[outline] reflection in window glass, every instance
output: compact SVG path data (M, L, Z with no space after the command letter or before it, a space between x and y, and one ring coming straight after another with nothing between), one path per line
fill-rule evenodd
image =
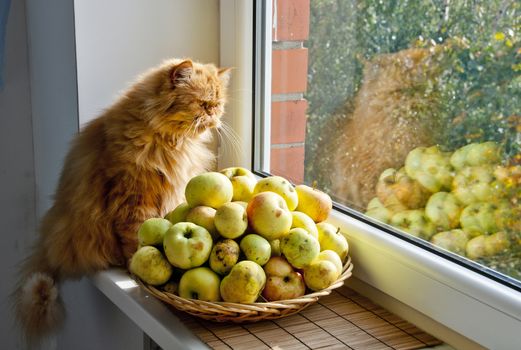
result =
M311 0L299 2L275 2L273 37L271 129L271 172L288 178L296 182L315 183L338 202L409 234L431 242L437 246L521 280L521 101L521 48L520 32L521 4L517 1L490 0L464 1L429 0L409 1L357 1Z

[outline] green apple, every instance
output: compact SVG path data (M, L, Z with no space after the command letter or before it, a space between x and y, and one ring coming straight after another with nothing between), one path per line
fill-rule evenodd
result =
M474 260L484 257L486 254L485 246L486 236L484 235L479 235L474 237L469 240L466 246L466 256L471 259Z
M266 239L259 235L255 234L249 234L241 239L240 246L241 251L243 252L247 259L255 262L262 266L267 263L271 256L271 247L270 243Z
M450 153L441 151L438 146L434 146L427 148L423 147L419 147L411 151L406 158L405 163L405 170L408 176L418 181L424 188L433 193L443 190L450 190L452 181L452 174L453 170L450 161Z
M218 208L215 214L215 225L220 235L226 238L234 239L240 237L246 230L248 226L248 221L247 214L245 209L242 205L232 202L224 204Z
M452 155L451 154L450 162L454 169L458 170L468 166L467 160L468 152L472 146L473 148L475 144L469 144L467 145L462 147L454 151Z
M225 239L218 242L213 246L209 259L209 264L211 269L217 273L221 275L225 275L229 273L232 268L237 262L239 260L240 250L239 246L234 240L230 239Z
M145 246L140 248L135 252L130 261L129 270L146 283L152 285L161 285L167 282L170 278L172 274L172 267L157 248L150 246Z
M291 212L292 216L292 223L291 228L302 228L304 229L310 234L317 239L318 239L318 231L315 223L309 216L304 213L296 211L292 211L294 212Z
M247 213L248 221L255 233L259 234L268 240L272 240L280 238L286 234L290 230L292 222L292 215L288 208L285 200L279 195L273 192L261 192L261 193L254 195L248 204L247 209Z
M332 250L338 254L342 262L346 260L348 254L349 246L347 240L344 235L340 231L340 229L326 222L322 222L317 224L319 242L321 251L328 250Z
M338 254L335 251L331 250L324 250L322 251L321 251L316 259L317 260L327 260L333 263L336 267L339 275L341 274L343 270L343 266L342 261Z
M440 247L453 252L460 255L465 255L468 238L467 234L461 229L456 229L448 231L440 232L432 236L431 241L434 244Z
M243 201L247 202L251 199L257 180L255 176L249 170L242 167L230 167L219 171L229 178L232 184L233 188L233 194L232 201Z
M190 209L187 214L185 220L205 228L211 235L214 240L218 239L219 235L215 226L215 222L214 222L216 211L214 208L206 206L197 206Z
M208 172L196 176L189 180L185 189L185 193L186 201L191 208L202 205L211 207L216 209L223 205L223 204L231 201L233 196L233 187L231 181L223 174L216 172Z
M455 175L453 182L453 192L459 201L467 205L477 202L486 202L491 201L498 197L502 192L499 188L500 184L496 179L494 172L494 168L491 166L474 166L470 167L464 167Z
M254 194L269 191L274 192L280 195L286 202L288 208L291 212L297 207L298 201L298 196L293 185L289 181L284 178L280 176L271 176L259 180L255 186L254 190Z
M459 220L461 212L463 208L462 204L459 201L454 194L443 192L439 192L432 195L429 199L425 208L425 215L430 221L436 225L438 231L444 231L453 229L459 226Z
M266 275L262 267L253 261L245 260L239 262L233 266L229 274L222 279L220 286L220 293L223 300L227 302L244 303L252 303L256 301L265 286L266 280Z
M204 228L195 224L187 222L181 222L172 226L166 233L163 242L164 251L169 262L174 266L183 269L188 269L199 266L207 261L211 252L213 241L209 232Z
M172 224L175 224L179 222L183 222L186 221L186 216L189 210L190 210L190 206L185 202L184 202L180 204L174 209L165 216L165 219L169 220Z
M320 253L320 246L319 241L309 234L305 229L299 228L294 228L289 231L288 234L283 237L280 242L281 251L291 265L297 268L302 268L312 262Z
M317 189L304 185L298 185L295 187L298 197L298 204L295 210L306 214L316 223L326 220L332 208L332 201L329 195Z
M331 262L327 260L317 260L304 267L304 281L308 288L314 291L319 291L328 287L334 283L338 278L339 275L336 266Z
M375 197L368 203L367 210L364 215L366 215L380 221L384 223L389 223L392 216L394 214L393 211L385 207L380 201L377 197Z
M376 186L376 192L379 200L387 207L401 205L407 209L417 209L425 206L425 204L431 193L417 181L408 176L403 168L397 171L393 168L385 169L380 176Z
M198 267L186 271L182 276L179 283L179 296L186 299L193 299L212 302L220 301L220 278L216 273L207 267Z
M427 218L423 209L416 209L414 210L408 210L396 213L391 219L390 224L395 227L414 236L422 238L428 240L436 233L436 226Z
M268 262L264 265L264 269L267 278L265 287L262 292L262 295L266 300L271 301L293 299L303 296L305 293L306 287L302 275L298 272L294 271L293 267L289 264L285 258L277 256L270 258Z
M151 218L144 221L140 226L138 233L138 241L140 246L155 245L162 245L164 235L166 232L172 225L170 221L166 219L160 218Z

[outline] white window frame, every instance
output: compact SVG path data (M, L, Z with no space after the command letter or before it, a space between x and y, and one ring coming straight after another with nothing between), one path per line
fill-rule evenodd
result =
M401 316L455 347L466 349L485 347L492 349L513 349L519 347L521 326L521 293L426 250L393 236L374 226L335 210L328 221L340 227L347 236L354 265L354 278L347 281L349 285ZM270 84L271 74L271 16L261 16L262 13L272 13L272 1L232 0L221 0L221 65L235 67L230 91L231 97L226 118L241 140L243 152L239 155L223 156L219 161L220 166L238 165L268 171L270 146L269 129ZM253 31L253 26L261 20L265 22L264 31ZM259 43L265 43L265 51L258 50ZM256 61L252 61L252 53L255 48ZM265 118L254 118L254 114Z

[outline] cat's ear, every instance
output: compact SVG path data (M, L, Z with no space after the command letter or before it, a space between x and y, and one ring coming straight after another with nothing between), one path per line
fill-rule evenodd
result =
M218 74L219 78L224 86L227 86L229 82L231 76L231 72L233 68L227 67L225 68L219 68L218 70Z
M185 60L179 64L174 67L171 72L170 75L171 82L173 86L174 87L180 83L189 80L190 77L193 71L193 65L191 60Z

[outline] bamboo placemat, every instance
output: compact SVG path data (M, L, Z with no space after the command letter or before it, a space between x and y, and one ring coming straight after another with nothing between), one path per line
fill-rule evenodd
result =
M419 349L442 344L439 340L424 332L413 325L377 305L344 285L298 314L275 320L244 324L219 323L203 320L181 312L176 312L184 324L205 343L212 349L246 349L250 350L265 349L293 350L300 349L389 349L403 350L408 349Z

